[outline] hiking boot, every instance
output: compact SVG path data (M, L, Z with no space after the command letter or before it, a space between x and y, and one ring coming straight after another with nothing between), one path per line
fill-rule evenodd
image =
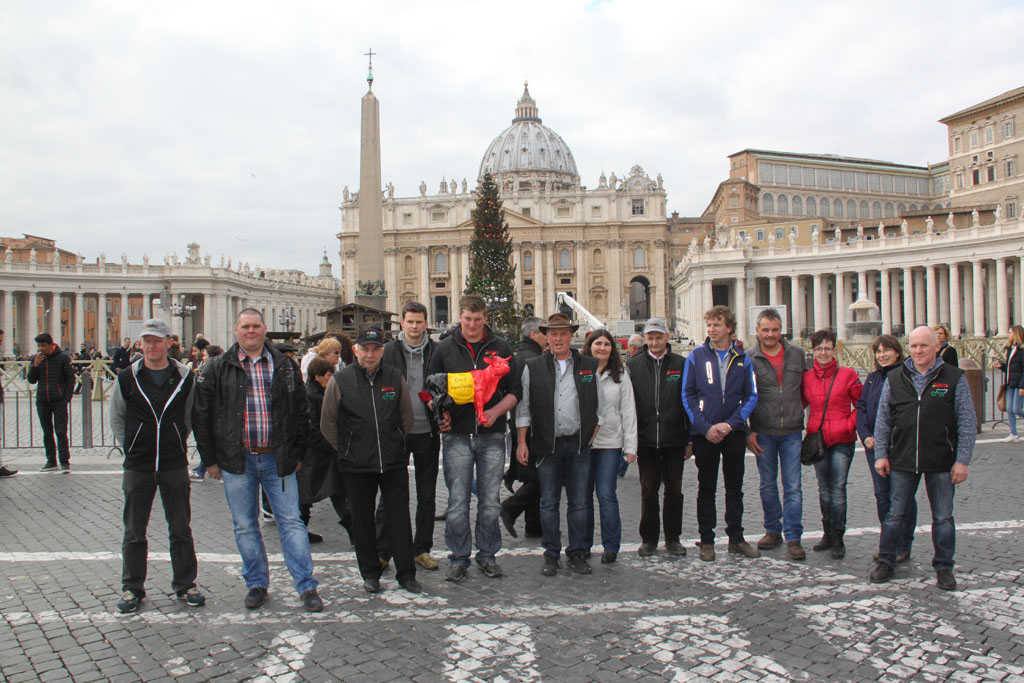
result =
M255 609L261 607L264 603L267 597L268 592L266 588L262 587L253 587L248 592L245 598L244 602L246 609Z
M560 561L556 558L545 556L543 565L541 571L542 575L547 576L552 576L556 575L560 567Z
M685 556L687 551L677 539L672 541L666 541L665 548L668 553L675 556Z
M870 583L883 583L888 582L894 573L894 569L889 565L882 562L877 562L869 577Z
M811 547L813 551L818 552L829 550L832 545L831 533L827 529L823 534L822 539Z
M423 553L415 556L413 561L423 569L430 571L435 571L439 569L438 563L427 553Z
M592 574L592 569L586 558L582 554L578 554L569 558L568 563L569 568L575 573L585 575Z
M944 569L936 571L937 579L937 585L940 589L948 591L956 590L957 584L952 569Z
M206 601L205 596L195 587L191 587L184 592L177 594L177 599L184 601L188 606L195 607L199 607L204 605Z
M802 560L806 559L806 553L800 542L801 541L790 541L787 545L787 552L789 557L794 560Z
M648 557L654 555L656 551L656 544L648 542L643 542L639 547L637 552L640 557Z
M757 558L761 556L760 552L746 541L743 541L739 543L734 543L730 542L728 546L728 552L740 555L747 558Z
M707 562L714 561L716 556L713 543L702 543L700 546L699 559Z
M117 604L118 611L122 613L131 613L137 611L137 610L143 598L137 596L130 590L126 590L121 596Z
M479 565L482 572L489 578L498 578L503 576L503 571L497 563L493 560L489 560Z
M782 543L783 539L781 534L773 532L766 532L758 541L756 545L758 549L766 550L775 548Z
M445 575L445 580L451 582L458 583L464 581L468 575L468 571L465 566L452 564L448 568Z
M307 611L314 612L319 612L323 610L324 604L316 589L311 589L301 594L301 599L303 606Z

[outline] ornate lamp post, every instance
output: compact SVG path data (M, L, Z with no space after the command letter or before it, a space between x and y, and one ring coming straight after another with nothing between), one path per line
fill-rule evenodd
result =
M292 329L297 323L297 318L294 312L294 308L290 308L288 311L282 310L278 317L278 322L281 327L285 329L286 332L290 333Z

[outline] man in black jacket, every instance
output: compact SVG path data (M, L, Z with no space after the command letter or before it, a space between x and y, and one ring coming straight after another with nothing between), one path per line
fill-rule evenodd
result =
M131 338L125 338L121 346L116 349L112 355L112 362L115 373L131 365L130 358Z
M661 515L664 526L666 551L682 557L687 551L679 541L682 525L683 497L681 487L684 461L692 455L689 445L689 422L682 404L682 377L685 359L671 352L666 325L661 318L651 318L644 327L645 346L627 364L634 391L638 426L638 465L641 485L642 509L639 528L641 543L637 553L642 557L655 554L660 534L659 505L658 496L661 485L665 486L664 501Z
M260 484L269 497L279 534L284 558L304 607L310 611L322 611L323 603L317 592L306 526L300 518L298 485L295 474L305 454L309 425L307 399L298 365L266 343L266 328L261 312L250 307L239 312L234 327L237 343L207 364L198 380L192 419L198 451L211 479L223 479L225 493L234 524L236 543L243 561L242 573L249 590L244 603L251 610L265 603L269 581L269 567L258 518Z
M375 515L376 493L380 490L388 521L387 529L399 584L410 593L419 593L422 589L416 578L416 565L413 559L411 527L409 518L408 449L404 440L414 421L413 410L408 389L399 369L381 363L383 352L383 334L379 328L368 328L359 333L355 347L356 363L341 370L330 380L326 389L321 417L321 430L326 438L338 451L338 464L344 481L352 512L351 534L365 590L371 593L380 592L381 565L376 542Z
M134 612L144 597L148 546L146 532L155 494L159 488L168 527L173 589L178 598L190 606L202 606L206 599L196 588L197 562L190 524L190 484L187 472L187 440L191 429L194 377L187 367L168 358L170 328L163 320L153 319L145 322L141 332L143 358L119 372L110 402L110 422L113 434L124 447L125 458L123 467L124 519L122 594L117 606L121 613Z
M68 421L68 405L73 395L75 376L70 358L54 343L50 334L42 333L35 337L39 352L33 359L27 375L28 384L40 383L36 395L36 407L43 434L46 461L41 472L57 471L57 457L59 452L60 470L65 473L70 472L70 457L67 431Z
M506 529L512 537L516 539L515 520L523 513L525 521L525 537L530 538L540 537L542 533L540 515L540 485L537 478L536 467L531 458L526 465L520 465L514 455L517 440L513 439L513 456L504 478L506 487L511 490L511 481L518 480L523 483L514 493L502 502L501 519ZM516 359L518 367L522 370L530 359L541 356L547 350L547 338L540 331L540 326L544 324L544 320L538 317L529 317L522 322L522 337Z
M410 394L414 419L412 427L406 437L406 446L412 455L416 486L415 534L413 544L414 560L421 568L433 571L440 567L430 555L433 541L436 490L439 461L440 438L432 413L418 397L424 386L426 371L437 345L427 334L427 309L421 302L409 301L402 308L402 330L397 337L384 345L382 362L399 370L404 378ZM388 560L392 555L388 541L387 517L382 496L376 515L377 547L381 559Z
M463 373L488 367L484 360L487 355L509 359L510 371L501 378L492 396L484 405L484 422L479 424L474 404L456 405L438 426L443 435L443 469L449 493L445 536L451 563L445 577L447 581L460 582L467 578L472 544L469 504L475 475L478 506L476 524L477 564L487 577L496 578L504 574L494 557L501 546L499 494L506 452L505 434L507 415L521 398L520 372L507 341L495 335L485 324L487 303L479 294L466 294L460 302L459 327L448 337L439 342L428 369L427 376L437 373Z

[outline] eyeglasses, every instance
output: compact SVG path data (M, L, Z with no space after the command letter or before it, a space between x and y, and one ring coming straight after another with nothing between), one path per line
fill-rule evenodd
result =
M814 348L813 351L815 353L830 353L834 351L834 347L828 347L820 346Z

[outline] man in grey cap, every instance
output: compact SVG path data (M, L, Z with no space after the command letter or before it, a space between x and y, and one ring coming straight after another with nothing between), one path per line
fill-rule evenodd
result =
M163 320L145 320L140 336L144 356L119 372L110 402L110 423L114 436L124 447L123 481L124 501L124 520L122 594L116 608L123 613L136 611L144 596L148 545L146 532L155 494L159 489L168 526L173 589L178 598L190 606L202 606L206 598L196 589L197 561L190 524L190 485L187 466L187 441L191 426L191 413L195 383L194 376L185 365L168 357L170 328Z

